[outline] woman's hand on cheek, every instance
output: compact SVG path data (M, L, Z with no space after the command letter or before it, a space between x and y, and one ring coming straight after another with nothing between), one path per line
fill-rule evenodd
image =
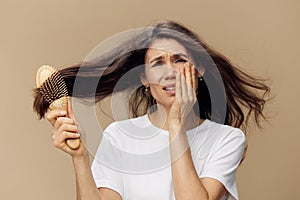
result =
M173 127L177 129L178 128L180 128L184 126L188 117L191 113L193 111L193 107L197 99L196 96L195 90L196 86L196 82L195 69L190 63L186 63L186 64L182 66L176 76L176 97L170 108L168 115L167 122L169 126L169 128Z

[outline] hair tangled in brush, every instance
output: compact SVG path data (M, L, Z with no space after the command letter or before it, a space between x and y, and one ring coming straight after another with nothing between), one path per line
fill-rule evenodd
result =
M40 90L40 88L35 88L33 91L34 102L33 103L33 108L34 112L36 112L40 120L41 119L42 119L47 111L50 105L45 99L43 95Z
M232 126L237 127L241 127L245 132L248 125L249 120L252 116L257 126L261 127L261 118L266 119L263 112L265 104L268 100L268 96L270 89L265 83L264 79L255 77L235 66L224 56L215 50L203 41L194 33L179 23L172 21L162 21L150 26L153 29L147 29L143 32L129 39L112 50L89 63L82 63L59 70L66 84L69 95L80 99L87 100L91 103L98 102L115 92L123 91L129 89L136 88L130 99L129 105L130 111L133 117L139 116L147 113L156 102L152 99L148 99L147 95L142 93L140 76L145 70L139 66L145 65L145 56L148 48L155 39L174 39L184 46L194 62L193 64L197 67L202 66L205 70L204 81L199 81L197 98L199 106L200 117ZM224 117L225 121L221 121L218 117L212 119L211 98L205 80L214 80L218 88L221 84L225 89L226 112ZM33 108L40 118L43 118L49 107L39 88L35 88ZM137 67L134 75L129 76L122 80L122 85L116 89L115 87L119 80L128 72ZM75 80L80 80L82 84L76 86L76 94L73 91ZM208 55L213 62L215 69L208 60ZM216 69L220 75L221 79L216 76ZM217 104L216 113L220 109ZM91 88L92 85L96 85L96 88ZM146 48L136 48L141 46Z

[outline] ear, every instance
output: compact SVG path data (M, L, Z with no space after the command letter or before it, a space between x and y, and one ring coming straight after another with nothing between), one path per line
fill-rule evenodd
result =
M148 87L149 86L149 82L145 74L143 73L140 74L140 79L142 83L145 87Z
M198 77L203 77L205 72L205 68L201 66L197 69L198 71Z

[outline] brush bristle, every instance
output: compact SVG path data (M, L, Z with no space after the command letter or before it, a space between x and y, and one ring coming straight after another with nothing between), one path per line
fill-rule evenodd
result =
M61 98L64 97L68 96L68 93L66 85L62 76L57 72L55 72L44 82L40 88L40 92L41 92L44 98L49 104L49 105L56 100Z

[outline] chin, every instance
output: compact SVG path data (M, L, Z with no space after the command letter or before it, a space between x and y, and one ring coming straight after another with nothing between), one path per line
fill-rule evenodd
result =
M157 103L158 103L162 106L166 108L170 108L173 103L174 102L176 97L174 96L170 96L172 97L166 97L161 101L157 101Z

